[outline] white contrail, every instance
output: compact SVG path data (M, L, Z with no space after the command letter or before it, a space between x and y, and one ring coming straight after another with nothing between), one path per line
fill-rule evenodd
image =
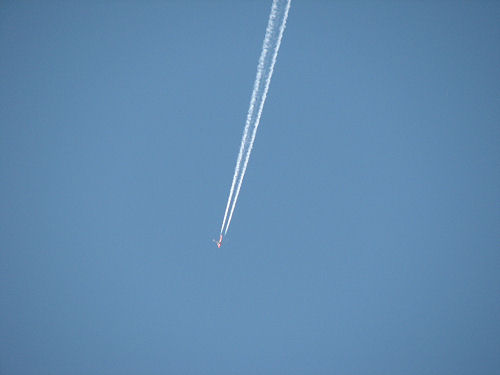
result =
M259 90L264 69L265 60L267 56L272 33L275 25L274 24L277 12L277 0L274 0L272 5L261 53L258 64L257 71L247 116L240 147L237 159L234 173L229 195L222 224L220 233L222 234L230 205L240 170L242 158L246 147L248 143L248 135L252 119L256 101Z
M245 127L232 185L221 230L222 233L234 190L236 180L238 180L236 191L231 208L224 234L226 234L230 224L242 184L256 135L273 72L281 42L286 25L291 0L286 0L286 5L283 14L283 16L274 48L270 65L266 64L266 59L272 38L276 30L274 22L278 12L278 4L281 0L274 0L264 40L262 52L259 61L258 69L250 106ZM253 115L255 102L259 97L259 102L258 111L253 124L252 136L249 143L247 144L248 131L252 122L250 121ZM260 89L260 81L263 74L266 74L264 87L262 93ZM246 152L243 167L240 172L241 159L246 147Z

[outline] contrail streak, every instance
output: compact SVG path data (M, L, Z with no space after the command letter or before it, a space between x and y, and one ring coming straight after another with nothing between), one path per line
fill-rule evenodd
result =
M261 53L258 64L256 77L250 103L239 152L236 164L227 204L221 229L221 232L227 233L233 214L242 184L253 146L269 87L281 42L286 25L291 0L286 0L284 11L280 6L283 0L273 0L271 10ZM276 34L275 20L279 16L283 17L282 18L277 37ZM258 110L254 120L255 102L258 102ZM271 62L267 60L270 47L272 52ZM248 138L250 127L253 127L250 142ZM261 86L263 76L265 77L263 90ZM244 154L245 156L243 164L243 168L240 167ZM272 41L276 44L271 45ZM233 197L236 186L236 192Z
M280 26L279 33L277 41L272 58L271 64L269 68L268 75L265 81L265 86L260 103L258 113L254 125L251 139L245 158L243 168L241 172L231 210L225 231L227 233L241 188L243 180L249 160L255 139L263 109L267 95L275 65L278 53L285 28L291 1L292 0L287 0L286 6L282 22ZM274 0L273 5L277 2Z
M220 233L222 234L235 187L241 167L241 162L246 146L247 146L249 129L251 124L257 96L259 90L264 69L265 60L269 50L269 46L277 11L277 1L273 1L273 2L264 40L261 53L258 64L257 71L246 120L241 143L238 155L232 182L223 220Z

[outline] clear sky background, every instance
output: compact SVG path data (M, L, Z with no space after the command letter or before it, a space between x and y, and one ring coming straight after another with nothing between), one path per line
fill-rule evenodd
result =
M270 1L138 1L52 2L2 1L0 13L0 374L495 374L500 367L500 2L298 1L294 0L246 178L228 235L220 250L211 241L219 233L270 8Z

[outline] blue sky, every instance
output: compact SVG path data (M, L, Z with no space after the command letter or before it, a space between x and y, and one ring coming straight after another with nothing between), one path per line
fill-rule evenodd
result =
M495 373L500 366L500 252L499 170L500 112L500 6L498 2L373 2L293 1L292 7L249 167L227 239L220 250L210 240L218 235L241 136L271 2L21 2L7 1L0 4L0 195L0 372L7 374L166 374L376 374Z

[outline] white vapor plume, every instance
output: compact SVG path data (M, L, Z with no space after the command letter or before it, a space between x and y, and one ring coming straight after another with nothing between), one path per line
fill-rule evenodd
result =
M268 91L281 42L286 25L291 0L273 0L272 5L261 54L257 68L257 72L248 112L234 174L222 225L221 232L227 233L235 208L251 153ZM279 28L277 31L275 21L278 16L282 20ZM248 141L248 133L252 126L252 136ZM254 118L255 106L257 102L258 108L257 113ZM273 53L269 62L269 49ZM242 169L241 166L243 155L245 155ZM262 88L262 78L264 75L264 84ZM233 197L236 186L236 192ZM286 3L283 8L284 1Z
M222 224L220 233L222 234L235 187L241 167L241 162L248 140L247 141L250 126L251 124L257 96L259 90L264 69L265 60L269 51L269 47L272 31L274 28L274 21L276 17L277 7L277 1L273 1L273 2L264 40L261 53L258 64L257 71L248 111L240 147L237 159L234 173L229 195Z

